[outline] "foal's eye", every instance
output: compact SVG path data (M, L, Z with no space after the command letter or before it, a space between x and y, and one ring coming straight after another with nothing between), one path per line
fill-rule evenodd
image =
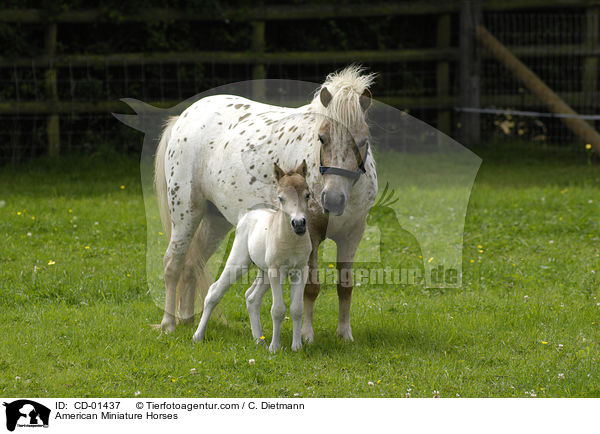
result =
M307 201L310 197L310 193L306 193L305 198Z
M368 144L368 139L364 139L359 143L359 147L362 148Z
M281 196L279 196L278 198L280 202L280 203L284 203L285 201L285 199Z
M319 142L324 145L325 145L325 140L323 135L321 134L319 134L318 137Z

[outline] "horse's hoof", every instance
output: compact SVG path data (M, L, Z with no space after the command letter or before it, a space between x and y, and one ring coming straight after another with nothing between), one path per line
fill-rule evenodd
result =
M338 327L337 334L338 336L341 340L349 342L353 342L354 340L353 338L351 329L349 327L344 329L339 329Z
M192 317L185 318L181 318L179 319L179 323L185 326L193 325L194 323L194 316L190 316Z
M204 338L203 334L197 331L193 336L193 341L197 343L202 342Z
M300 350L302 347L302 343L300 342L298 343L292 343L291 350L295 352L296 351Z
M163 319L160 326L163 333L167 334L171 333L175 331L176 325L175 321L170 319Z
M273 354L277 352L279 348L279 345L274 345L272 342L271 345L269 347L269 352Z
M306 343L312 343L314 340L314 332L311 328L311 330L304 330L301 332L302 336L302 340Z

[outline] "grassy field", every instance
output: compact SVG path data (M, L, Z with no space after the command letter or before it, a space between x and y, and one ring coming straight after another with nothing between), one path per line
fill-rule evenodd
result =
M433 290L417 285L362 286L355 289L352 306L354 343L341 342L336 338L337 298L334 286L324 286L315 311L316 342L297 353L290 352L291 321L285 321L282 336L283 350L273 356L252 342L241 286L230 291L221 304L229 323L211 322L206 343L192 344L193 327L181 328L166 337L148 325L160 322L162 312L147 294L145 279L145 217L136 157L118 159L108 155L35 162L25 166L0 169L0 307L0 395L25 397L154 396L201 397L231 396L322 397L457 397L555 397L600 396L600 290L600 171L583 158L565 155L541 159L513 152L501 155L486 155L473 189L465 226L462 288ZM402 232L389 234L383 255L403 263L415 261L420 250ZM263 323L269 333L269 297L263 305Z

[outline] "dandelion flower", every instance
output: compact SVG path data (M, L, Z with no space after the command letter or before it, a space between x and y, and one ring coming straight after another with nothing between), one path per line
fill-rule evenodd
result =
M171 381L173 382L177 382L177 379L176 378L172 378Z
M545 341L541 341L541 343L545 345L549 343Z
M334 265L330 263L328 266L329 268L333 268L334 266Z
M48 265L55 265L55 261L51 260L48 262Z
M588 150L592 149L592 145L590 144L586 144L585 147L586 150Z
M126 188L125 185L121 185L120 188L121 190L122 188L122 190Z
M474 259L470 259L470 263L474 263L476 261Z
M260 340L265 340L265 336L264 335L260 337Z
M90 249L90 246L85 246L85 249L88 250Z
M22 213L23 212L19 211L17 213L18 216L22 215Z

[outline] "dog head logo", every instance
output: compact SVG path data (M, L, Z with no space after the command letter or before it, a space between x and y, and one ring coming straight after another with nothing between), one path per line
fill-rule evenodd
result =
M10 403L4 403L6 414L6 426L9 431L14 431L17 426L22 427L48 427L50 414L51 410L43 405L31 400L18 400Z

